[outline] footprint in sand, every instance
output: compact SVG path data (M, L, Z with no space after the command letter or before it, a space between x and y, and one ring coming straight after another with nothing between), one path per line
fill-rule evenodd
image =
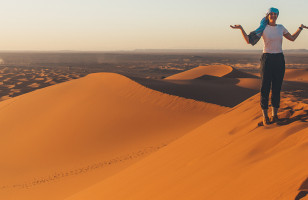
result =
M150 153L154 152L163 147L167 145L168 144L160 144L162 145L155 146L151 146L129 154L119 156L109 160L93 163L83 167L62 172L57 172L51 175L44 177L35 178L31 181L17 184L0 186L0 190L7 189L27 189L34 186L41 184L47 183L58 179L63 178L70 176L86 173L93 170L101 168L121 162L126 162L124 161L135 159Z

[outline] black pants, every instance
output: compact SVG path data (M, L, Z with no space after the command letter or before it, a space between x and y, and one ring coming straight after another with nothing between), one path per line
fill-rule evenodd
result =
M269 96L271 88L272 88L272 92L271 101L272 107L277 108L279 108L280 104L280 93L284 75L285 73L285 61L283 53L272 54L268 53L263 53L261 59L260 58L261 64L260 68L261 78L261 97L260 102L262 110L263 109L268 109Z

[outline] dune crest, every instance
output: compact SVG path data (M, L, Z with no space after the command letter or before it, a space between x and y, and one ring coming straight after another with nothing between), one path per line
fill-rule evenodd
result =
M228 107L232 107L238 104L259 92L259 85L260 81L258 77L238 70L226 65L210 65L208 66L200 66L187 71L176 74L166 78L158 80L135 77L130 77L135 81L149 88L165 93L206 102Z
M215 79L215 77L236 78L256 78L256 77L250 74L243 72L240 71L230 66L226 65L208 65L206 66L199 66L195 68L179 73L176 74L165 78L167 80L181 80L202 79Z
M232 72L233 68L231 66L223 65L209 65L207 66L201 66L173 75L165 78L165 79L180 80L184 80L195 79L201 77L205 75L212 76L221 77L231 72Z

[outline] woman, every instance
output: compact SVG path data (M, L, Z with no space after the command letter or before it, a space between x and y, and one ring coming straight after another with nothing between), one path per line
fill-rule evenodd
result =
M280 92L283 79L285 71L285 62L283 53L282 48L282 42L283 36L291 41L295 41L295 40L303 29L308 27L301 24L296 32L292 36L282 24L275 24L280 11L276 8L270 8L265 17L261 21L260 27L254 31L247 35L241 25L230 25L231 28L236 29L240 29L244 38L247 43L253 45L257 43L262 35L264 43L263 52L260 60L262 65L260 66L261 72L261 95L260 102L263 114L263 124L265 125L279 121L278 115L277 115L280 104ZM271 98L272 110L272 117L270 121L268 113L268 107L269 95L271 88L272 85L272 94Z

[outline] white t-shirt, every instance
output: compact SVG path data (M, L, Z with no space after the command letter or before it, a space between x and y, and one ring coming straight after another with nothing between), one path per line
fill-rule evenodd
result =
M275 25L277 26L273 26L267 25L263 32L262 36L263 38L264 44L263 53L282 53L282 43L283 35L287 33L288 33L288 31L283 25L279 24Z

